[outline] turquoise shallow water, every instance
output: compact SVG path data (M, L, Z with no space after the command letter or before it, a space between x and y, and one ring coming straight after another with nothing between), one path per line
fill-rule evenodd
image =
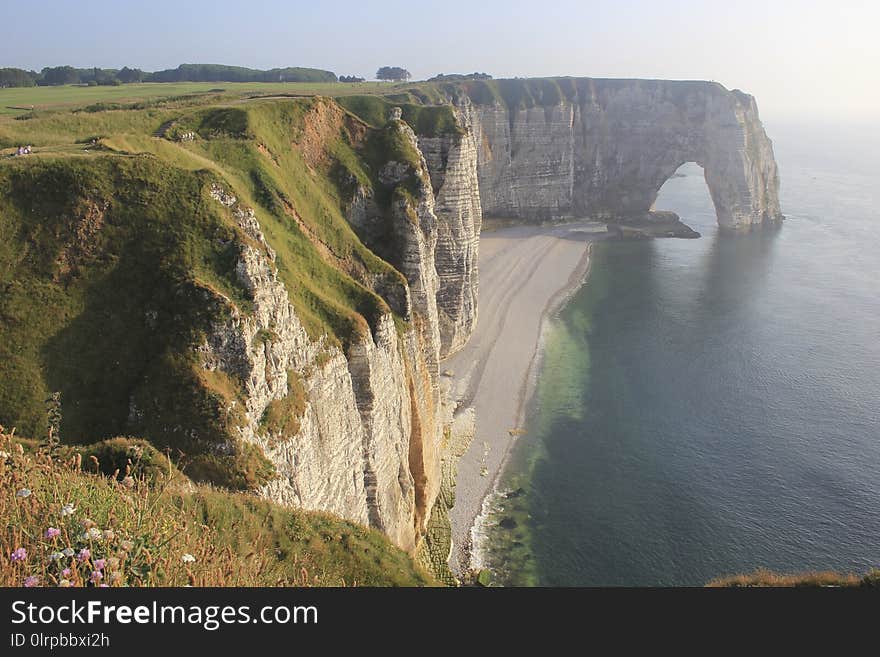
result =
M780 571L828 568L861 572L880 565L880 221L877 211L880 168L866 158L839 157L844 140L832 140L836 149L805 151L797 129L780 129L775 143L781 172L783 212L791 218L779 229L733 238L717 236L713 210L699 167L688 164L662 188L656 207L674 210L705 236L701 239L596 244L591 277L549 328L537 388L528 410L527 435L520 438L502 480L502 496L487 520L487 561L503 584L514 585L699 585L716 576L764 567Z

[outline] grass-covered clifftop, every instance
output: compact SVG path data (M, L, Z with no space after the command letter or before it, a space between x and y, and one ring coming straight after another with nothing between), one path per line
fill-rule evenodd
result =
M168 99L132 105L37 112L26 117L0 119L0 375L0 422L27 436L45 436L47 429L46 398L61 393L61 435L66 442L80 443L132 434L174 451L191 477L237 489L256 489L274 474L258 449L235 439L243 383L197 366L196 352L211 326L234 309L246 315L251 311L249 294L234 271L244 245L255 245L238 225L232 209L211 198L217 184L235 195L242 206L251 207L274 254L279 277L310 337L344 349L390 311L404 328L400 305L406 282L383 248L384 260L359 239L344 216L356 188L376 190L379 167L390 159L413 158L388 137L384 125L393 101L369 97L342 105L324 97L239 99L219 95ZM404 117L419 131L431 135L458 131L451 108L403 105ZM12 156L21 143L34 147L30 156Z
M20 441L0 429L0 586L279 586L419 586L433 584L432 580L382 534L330 516L282 508L251 496L191 484L180 476L164 457L140 442L120 439L85 448L39 448L28 441Z

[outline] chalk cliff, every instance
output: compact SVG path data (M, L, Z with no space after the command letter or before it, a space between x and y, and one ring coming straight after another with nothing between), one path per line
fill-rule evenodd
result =
M418 143L427 164L435 197L435 213L438 219L438 238L435 255L439 279L437 301L440 325L441 357L445 357L462 347L470 335L477 317L478 271L478 245L482 219L482 211L477 170L478 152L469 113L463 108L457 108L456 112L462 131L438 136L419 136Z
M266 241L253 212L220 186L212 190L213 199L229 208L251 242L243 245L235 271L252 298L252 312L242 313L232 304L227 317L216 323L198 350L203 368L221 372L243 383L246 420L239 425L239 438L258 446L274 465L277 474L260 491L275 501L329 512L379 528L405 549L413 550L422 534L440 487L440 443L443 433L443 410L438 377L441 353L466 341L476 313L476 246L480 220L475 148L468 132L428 140L435 147L430 169L413 129L393 113L382 137L393 147L377 172L377 189L356 188L348 215L366 243L382 253L406 278L405 295L388 301L409 325L399 332L390 313L380 317L372 331L357 337L344 351L322 339L310 340L276 271L275 254ZM286 404L284 412L300 413L295 424L276 431L264 421L270 406L296 394L302 395L301 406ZM441 200L440 210L433 191L436 187Z
M708 82L557 79L440 84L432 88L441 106L369 98L344 106L329 99L263 100L239 105L169 110L161 143L154 128L142 136L143 154L113 153L112 140L100 155L41 164L19 158L6 173L11 206L23 227L39 221L53 230L9 233L45 241L46 265L15 274L25 297L46 286L72 309L52 315L58 335L19 336L26 321L4 322L3 329L30 349L14 356L30 366L5 369L10 389L27 391L30 416L21 414L19 397L0 395L0 421L40 434L41 404L59 380L71 382L63 389L64 433L78 440L133 434L188 455L192 477L254 491L283 504L325 511L381 529L399 546L414 552L424 536L450 462L444 460L452 412L442 397L441 361L465 345L477 321L479 236L483 214L535 220L590 216L611 222L648 217L658 190L682 163L693 160L703 166L721 226L735 231L780 219L777 168L753 98ZM94 344L91 330L77 330L71 318L103 327L113 314L113 339ZM94 369L82 384L70 375L44 375L80 355L71 371ZM138 361L121 375L106 354L111 347ZM128 268L113 286L100 282L121 260ZM32 190L52 188L54 196L32 199ZM178 132L192 137L168 144Z
M620 221L644 217L652 207L661 186L684 162L694 161L704 168L706 181L715 205L719 224L723 229L739 230L782 219L778 197L778 176L771 143L761 124L753 96L709 82L561 78L552 80L508 80L446 87L449 96L468 99L466 110L478 149L478 171L483 213L492 216L549 219L572 217L594 217L601 220Z

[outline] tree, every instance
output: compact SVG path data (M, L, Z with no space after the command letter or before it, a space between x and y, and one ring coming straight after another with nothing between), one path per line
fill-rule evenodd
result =
M144 73L142 70L135 68L133 69L126 66L119 71L117 75L118 79L123 83L130 83L141 82L144 77Z
M22 69L12 68L0 68L0 88L9 87L31 87L35 85L37 74L32 71L26 71Z
M46 85L54 85L75 84L80 82L80 76L78 71L71 66L60 66L58 67L47 67L42 70L39 84Z
M395 82L408 80L411 78L411 74L407 70L400 67L393 67L385 66L377 70L376 78L380 80L395 81Z
M356 83L365 82L364 78L356 76L348 76L344 75L339 77L339 82L348 83Z

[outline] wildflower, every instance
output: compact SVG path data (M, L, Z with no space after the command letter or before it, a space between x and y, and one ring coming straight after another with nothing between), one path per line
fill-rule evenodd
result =
M103 579L103 575L100 571L96 570L91 573L90 577L90 581L94 584L99 583Z
M83 520L81 524L83 528L87 530L96 526L96 523L92 520L88 518L87 518Z
M49 527L46 531L45 535L47 539L51 539L57 537L61 533L59 529L53 527Z
M120 542L120 547L123 551L128 552L132 550L134 546L133 542L129 540L124 540Z
M135 480L130 476L126 476L121 482L124 487L129 489L133 488L135 484Z
M99 588L108 588L109 586L108 584L104 583L103 583L99 585Z
M115 538L115 534L113 530L111 529L107 529L102 532L102 536L103 540L107 541L111 541Z
M37 586L39 583L39 577L35 576L29 576L24 579L24 586L28 588Z
M21 498L26 498L30 496L31 494L31 490L27 488L23 488L19 490L18 490L16 494L16 497Z
M184 563L191 563L196 561L196 559L192 554L188 553L184 553L181 558Z
M71 576L72 572L70 568L64 568L61 573L64 578L68 578Z
M48 557L50 561L58 560L62 559L64 556L62 552L56 552L58 551L51 553L50 553Z
M106 565L106 560L104 559L97 559L94 563L94 569L103 571Z
M115 569L119 567L120 562L118 558L114 557L111 557L106 560L107 564L107 567L111 569Z
M103 535L101 531L95 527L89 527L81 536L81 540L89 541L90 540L102 540Z
M65 578L60 581L59 584L60 587L71 587L72 585L70 581L70 580Z
M76 508L72 503L68 503L63 506L61 510L61 516L64 517L69 516L75 514Z
M27 559L27 552L25 548L20 547L11 552L11 558L12 562L21 562Z
M73 556L75 552L74 552L73 548L69 547L66 547L61 551L64 556L69 558Z
M82 562L88 560L91 555L89 548L84 548L80 550L77 556L78 561Z

